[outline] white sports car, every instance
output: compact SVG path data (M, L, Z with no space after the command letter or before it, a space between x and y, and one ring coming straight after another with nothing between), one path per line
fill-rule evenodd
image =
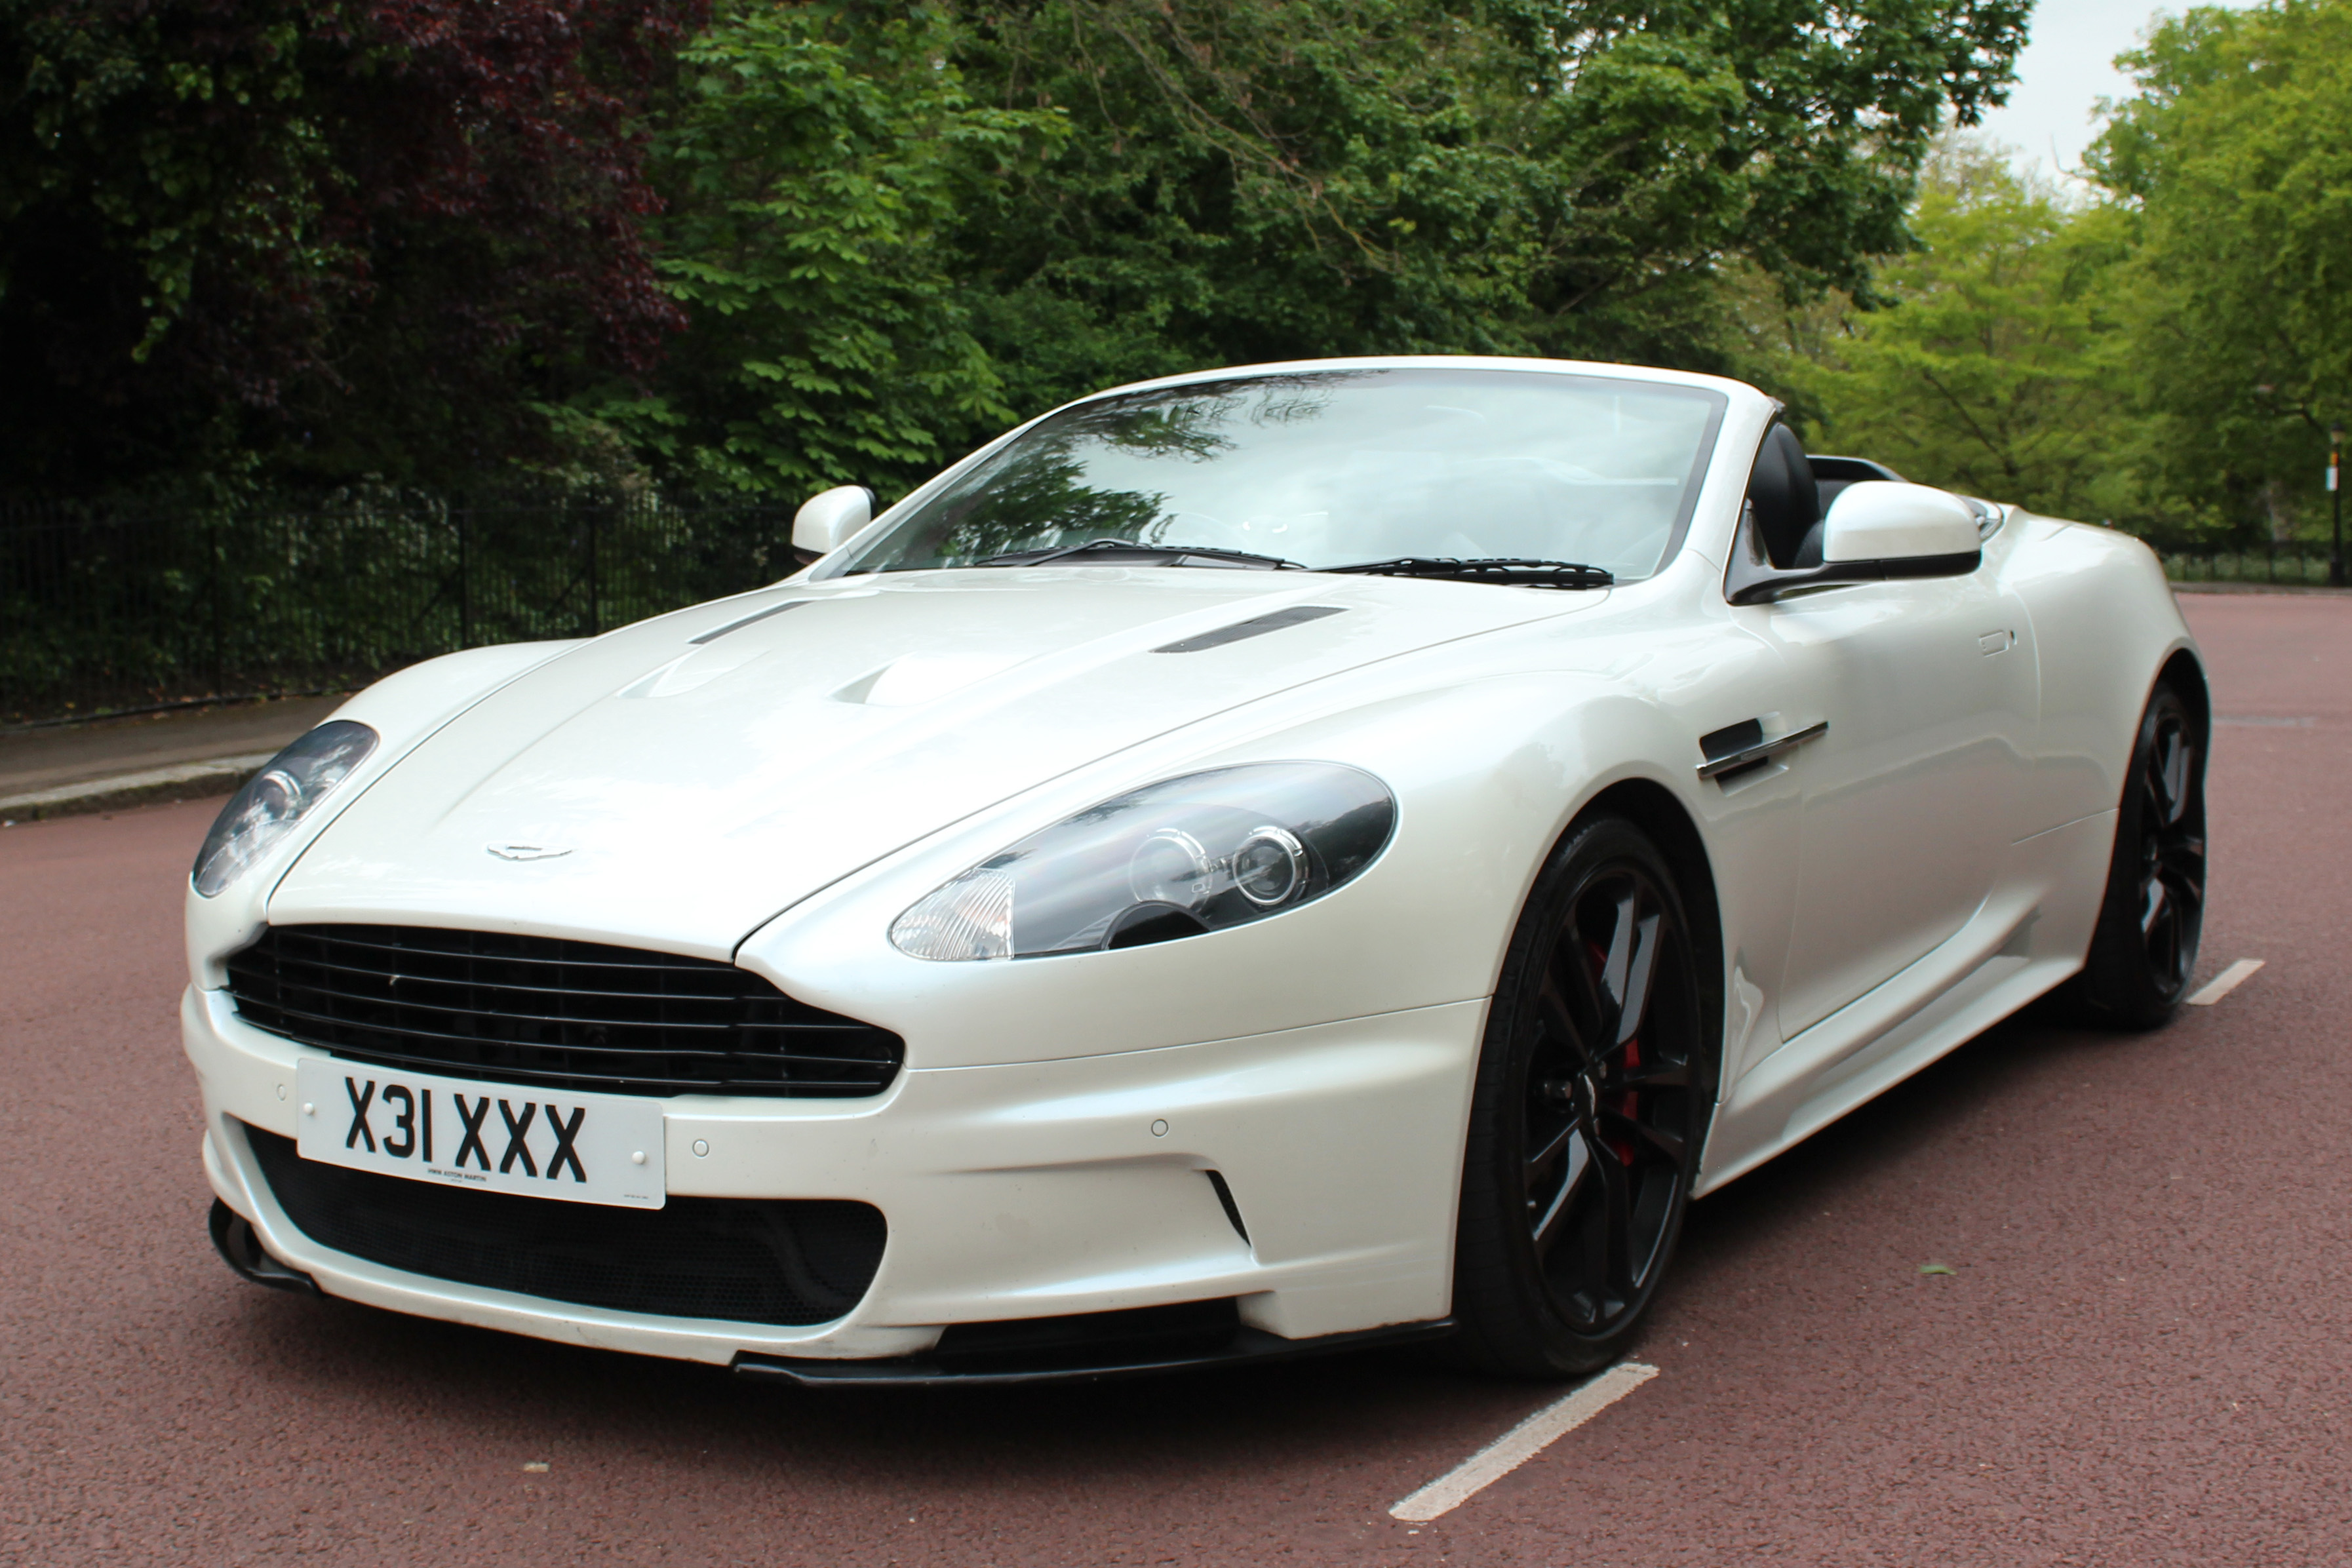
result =
M1287 364L1176 377L1089 397L1011 432L870 521L864 489L826 491L795 522L814 566L783 583L577 642L475 648L394 675L292 745L224 809L192 874L184 1031L202 1086L215 1241L247 1278L433 1317L820 1384L1083 1376L1430 1338L1467 1364L1533 1376L1590 1370L1617 1352L1658 1289L1687 1206L2054 987L2126 1027L2161 1021L2191 974L2201 912L2207 687L2155 557L2129 537L1906 483L1866 460L1808 457L1767 395L1728 380L1601 363L1411 357Z

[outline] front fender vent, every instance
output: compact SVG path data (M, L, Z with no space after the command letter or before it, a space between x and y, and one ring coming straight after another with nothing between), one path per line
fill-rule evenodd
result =
M799 1003L751 972L722 963L575 941L377 924L269 926L259 940L226 961L237 1016L256 1027L374 1066L512 1084L661 1097L702 1094L833 1098L871 1096L888 1087L904 1058L903 1040L883 1029Z

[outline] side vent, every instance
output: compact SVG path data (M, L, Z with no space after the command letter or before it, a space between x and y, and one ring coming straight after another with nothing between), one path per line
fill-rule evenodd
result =
M1297 605L1235 623L1224 627L1157 647L1151 651L1159 653L1186 653L1204 650L1344 613L1345 606L1321 605Z
M1708 763L1718 763L1757 747L1764 740L1762 724L1758 719L1749 719L1703 735L1698 739L1703 756Z
M1747 720L1699 737L1703 761L1696 771L1700 781L1714 780L1726 786L1735 779L1761 767L1829 732L1827 720L1768 739L1764 734L1762 720Z
M1228 1219L1235 1232L1245 1244L1249 1243L1249 1236L1234 1198L1225 1179L1220 1172L1213 1169L1205 1173L1215 1192Z

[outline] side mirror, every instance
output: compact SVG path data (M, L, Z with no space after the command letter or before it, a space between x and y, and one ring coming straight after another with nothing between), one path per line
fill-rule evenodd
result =
M795 512L791 541L793 550L810 561L830 554L871 521L874 495L866 487L851 485L829 489L810 499Z
M1976 514L1958 497L1929 487L1902 482L1866 480L1850 484L1834 498L1823 522L1822 556L1825 564L1973 555L1980 549Z
M1860 480L1839 491L1822 524L1822 565L1780 569L1766 559L1751 519L1744 519L1724 584L1727 601L1736 605L1768 603L1800 590L1880 581L1967 575L1981 563L1981 539L1975 511L1958 496L1926 486L1889 480Z

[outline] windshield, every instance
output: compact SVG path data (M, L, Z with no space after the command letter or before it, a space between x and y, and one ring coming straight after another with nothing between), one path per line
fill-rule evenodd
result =
M970 566L1009 553L1120 540L1148 545L1246 552L1320 569L1395 557L1519 558L1580 563L1604 568L1621 581L1655 573L1686 521L1726 399L1712 390L1603 377L1514 370L1409 368L1253 376L1097 399L1055 415L956 479L838 569L847 573Z

